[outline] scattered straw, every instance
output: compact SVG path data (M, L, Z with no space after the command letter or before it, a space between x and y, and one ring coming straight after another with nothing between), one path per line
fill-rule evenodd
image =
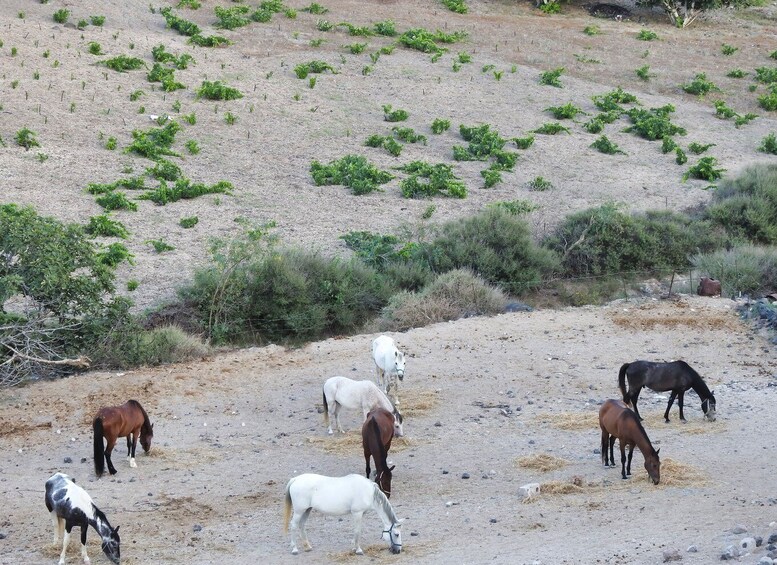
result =
M440 394L433 390L411 390L404 394L400 398L400 402L399 409L404 417L415 417L426 413L434 409L439 404L440 398Z
M391 553L387 542L381 542L367 546L362 543L362 548L365 554L361 556L357 555L351 550L326 554L330 561L338 563L365 563L365 557L371 558L370 561L377 559L379 561L389 561L393 563L397 557ZM438 544L434 542L416 542L414 537L411 543L406 542L403 532L403 544L400 558L410 559L411 561L418 560L424 556L435 554L438 550ZM348 543L345 539L342 543ZM366 536L363 534L362 539Z
M686 327L710 329L736 329L741 328L741 322L729 313L715 311L695 310L686 302L681 300L673 303L670 309L664 303L659 307L652 305L645 305L633 308L626 312L619 312L611 316L613 323L618 326L635 330L651 330L657 327L668 327L673 328L685 326Z
M333 436L321 437L323 436L308 437L307 442L321 448L326 452L339 454L362 453L362 438L361 431L352 430L343 434L337 433ZM389 458L392 452L402 451L412 446L411 440L405 436L401 437L394 437L389 450Z
M554 495L564 494L583 493L586 489L586 487L581 485L575 484L570 481L551 481L540 484L540 494L556 494Z
M660 470L660 481L659 486L681 486L685 487L694 486L703 486L709 483L707 476L701 471L690 465L676 461L670 458L667 458L661 461Z
M543 454L530 455L518 458L516 461L517 466L542 472L547 472L559 469L569 464L567 460L543 453Z
M598 412L578 412L572 413L568 412L555 414L549 413L540 414L537 418L540 421L549 423L554 427L563 430L571 431L584 430L599 429Z

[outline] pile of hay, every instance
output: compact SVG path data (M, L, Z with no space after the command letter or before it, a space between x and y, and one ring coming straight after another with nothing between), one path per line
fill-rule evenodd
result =
M342 454L362 453L362 436L360 430L353 430L342 434L336 433L335 435L323 437L322 436L308 437L306 442L320 448L329 453ZM408 437L393 437L389 453L389 458L392 453L405 450L413 444Z
M542 472L548 472L562 468L569 464L567 460L543 453L518 458L516 461L517 466Z
M439 393L433 390L410 390L405 393L401 393L399 409L404 417L415 417L431 411L438 405L440 398Z
M688 487L694 487L704 486L710 483L708 477L701 471L690 465L676 461L670 458L667 458L661 461L660 470L660 482L658 486L662 486L673 487L677 486Z
M540 421L549 423L554 427L559 429L568 431L589 430L594 429L599 431L599 423L598 412L568 412L555 414L549 413L540 414L537 418Z

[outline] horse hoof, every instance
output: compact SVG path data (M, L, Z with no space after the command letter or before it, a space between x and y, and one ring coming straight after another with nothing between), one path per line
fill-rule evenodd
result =
M297 555L298 553L298 548L294 547L296 548L293 548L291 552L293 555Z
M363 555L363 550L361 548L357 548L355 551L355 554L358 555Z
M328 430L328 435L332 435L335 433L332 430Z
M134 459L133 459L131 460L130 461L130 467L133 468L137 468L137 465Z

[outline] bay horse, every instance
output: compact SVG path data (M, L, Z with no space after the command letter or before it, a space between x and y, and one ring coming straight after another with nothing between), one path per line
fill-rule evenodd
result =
M362 428L362 439L364 455L366 463L366 478L370 478L371 471L370 464L370 457L374 458L376 471L375 481L387 498L390 498L391 490L392 472L395 466L388 467L387 456L394 434L394 416L387 410L376 407L369 412Z
M149 453L153 436L153 427L145 410L136 400L130 400L120 406L104 407L99 410L93 421L94 441L94 461L95 471L98 477L102 476L106 460L111 475L118 473L111 461L111 454L118 438L126 436L130 467L137 467L135 460L136 446L139 438L144 452ZM103 443L104 438L107 445Z
M363 554L360 542L363 514L369 509L375 510L383 523L382 539L388 542L392 553L399 554L402 548L401 533L401 521L396 515L387 497L375 483L357 474L352 474L342 477L329 477L316 474L302 474L288 480L285 490L284 532L291 530L291 552L296 555L298 551L295 539L296 534L300 534L304 550L309 552L312 548L305 530L305 523L313 509L328 515L340 515L351 514L354 521L353 549L358 556Z
M393 414L394 420L395 435L402 437L403 433L402 425L404 417L394 406L385 394L372 381L356 381L340 376L328 378L323 387L323 403L325 423L328 427L328 434L332 435L333 431L330 421L330 416L334 418L337 429L342 433L344 432L339 420L339 412L341 407L352 409L361 409L365 420L370 410L376 407L383 408Z
M602 461L605 467L615 466L613 450L615 439L618 438L621 452L622 478L626 480L631 473L631 465L634 447L637 446L643 454L645 461L645 468L654 484L658 484L660 479L660 469L659 450L654 449L637 415L619 400L610 399L604 402L599 412L599 422L602 433L601 442ZM628 464L626 454L626 447L628 447Z
M390 336L382 335L373 340L372 345L372 354L377 370L378 384L384 391L388 395L392 387L394 388L393 401L395 405L399 405L398 392L398 384L397 379L402 382L405 372L405 358L403 353L398 350L394 341Z
M81 530L81 554L84 563L88 565L90 561L87 553L86 544L87 532L90 525L98 532L102 540L102 549L106 556L114 563L118 565L120 561L120 540L118 532L119 526L112 528L104 513L98 509L87 492L66 474L56 473L45 482L45 503L54 521L55 533L54 543L57 544L61 533L63 534L63 546L58 565L64 565L71 532L74 526L78 526Z
M631 363L626 363L620 368L618 382L625 403L633 407L634 411L641 420L637 407L637 401L642 387L647 387L656 392L671 391L670 396L664 416L665 422L669 423L669 411L676 397L678 401L680 420L684 422L683 405L684 395L687 390L693 389L702 401L702 409L706 419L712 421L716 420L716 401L713 393L707 386L699 374L684 361L679 360L665 363L639 360ZM628 380L629 390L626 390L626 380Z

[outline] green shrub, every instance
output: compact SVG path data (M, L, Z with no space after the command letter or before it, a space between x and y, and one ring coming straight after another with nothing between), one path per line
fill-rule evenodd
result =
M751 113L748 113L744 115L737 115L735 119L735 126L738 128L759 117L755 114Z
M763 95L758 97L758 101L760 106L764 109L768 111L777 111L777 83L772 87L772 91L768 94Z
M589 25L584 28L583 33L589 36L593 36L602 34L601 33L601 31L599 27L595 25Z
M535 133L547 135L555 135L562 132L570 134L571 133L570 129L564 126L559 123L546 123L541 126L533 131Z
M468 10L465 0L441 0L444 6L453 12L461 14L466 14Z
M713 250L721 245L722 237L707 222L695 220L682 215L666 211L629 214L614 204L610 203L598 207L571 214L559 226L552 235L545 240L543 245L561 255L565 276L595 276L609 274L620 274L627 277L632 273L640 275L647 271L656 272L668 272L687 269L690 265L689 256L695 252Z
M129 232L122 223L112 219L106 214L96 216L92 216L83 230L91 236L114 237L125 239L129 236Z
M389 172L379 170L362 156L352 155L347 155L339 160L331 161L328 165L324 165L317 161L313 161L311 165L311 172L314 182L317 186L326 185L343 185L351 188L352 192L357 195L365 194L379 189L379 185L389 182L393 177Z
M722 173L727 169L719 169L714 167L717 163L717 159L713 157L702 157L696 165L692 166L682 177L683 182L690 178L712 181L716 180L722 177Z
M294 69L297 78L302 79L306 79L309 73L322 73L328 70L334 73L336 72L334 68L326 62L317 60L313 60L308 62L297 65Z
M101 55L103 54L101 45L97 42L92 41L94 42L89 42L88 47L88 51L90 54L97 55Z
M65 24L69 18L70 12L69 10L63 8L58 10L54 12L53 16L54 22L61 24Z
M675 111L674 105L669 104L659 108L652 108L648 110L641 108L634 108L626 112L633 124L624 131L635 133L644 138L652 141L669 136L686 134L686 130L671 123L669 115Z
M219 47L229 45L232 43L229 40L222 36L202 36L199 33L191 36L190 41L192 44L203 47Z
M715 84L708 80L705 73L699 73L695 76L694 80L686 84L680 86L687 93L703 96L713 91L720 92L720 89Z
M210 347L198 337L185 332L178 326L172 325L146 330L141 327L138 322L132 322L112 333L109 339L99 345L92 357L97 365L118 368L126 368L142 366L155 366L163 364L176 363L202 359L210 354ZM130 283L138 281L128 281L128 291Z
M756 73L755 80L762 83L767 84L767 85L777 83L777 67L772 68L766 67L760 67L756 69Z
M351 54L360 54L364 51L368 44L366 43L353 43L346 46Z
M526 150L533 145L535 138L534 134L530 134L522 138L513 138L512 140L516 145L518 149Z
M175 140L175 135L180 131L181 125L174 121L169 121L163 128L151 128L145 131L141 130L133 130L132 135L133 141L124 151L128 153L135 153L141 156L154 160L156 160L164 156L180 156L176 152L172 151L171 147Z
M217 6L213 9L218 20L216 24L217 28L233 30L239 27L247 26L251 21L246 15L250 10L249 6L239 5L228 8L224 8Z
M548 111L552 113L555 119L573 119L579 114L586 114L581 109L577 107L570 103L565 104L565 105L557 107L551 107L545 108L545 111Z
M108 192L97 197L95 202L109 212L115 210L123 210L137 211L137 204L127 199L126 195L122 192Z
M502 181L501 170L496 168L488 168L479 172L484 179L484 188L491 188Z
M771 133L762 139L761 145L758 148L759 151L770 154L777 155L777 137L775 133Z
M27 128L24 128L16 132L15 137L15 141L17 145L25 148L26 151L33 147L40 147L40 143L37 141L35 132Z
M199 220L197 216L191 216L193 217L180 218L179 224L182 228L187 229L191 228L198 224Z
M195 155L199 153L200 152L200 148L197 141L195 140L187 140L184 145L187 149L191 155Z
M105 21L105 16L97 15L92 15L94 16L90 16L90 23L94 26L98 27L102 27L104 25Z
M589 133L596 134L602 132L604 128L605 123L600 119L598 117L594 117L587 122L583 124L583 128Z
M665 154L676 150L678 147L677 143L669 136L665 136L662 140L662 147L661 151Z
M424 253L433 272L442 273L457 269L468 268L490 283L500 286L506 293L519 294L541 285L543 281L558 266L554 254L533 244L528 226L524 220L499 208L494 207L486 209L474 216L446 223L440 229L440 234L424 248Z
M544 2L539 5L539 9L546 14L555 14L560 13L561 9L561 5L557 1L553 0L549 0Z
M431 125L431 129L434 134L440 134L449 129L451 124L450 120L437 118L433 120Z
M635 68L635 73L638 77L644 81L648 81L652 75L650 73L650 65L645 65L641 67L636 69Z
M604 135L593 142L590 147L597 149L599 152L612 155L613 154L624 154L626 153L619 149L617 145L610 140Z
M488 204L488 207L496 207L512 215L518 215L527 214L540 208L539 205L527 200L513 200L511 201L498 201Z
M594 95L591 99L596 107L603 112L617 112L619 116L625 110L619 104L638 103L636 96L625 91L624 91L619 87L614 90L601 95Z
M98 250L97 255L98 261L106 267L113 268L124 262L128 262L130 264L134 264L134 256L123 243L112 243Z
M313 2L307 7L301 9L301 11L316 15L321 15L327 13L328 9L321 5L317 3Z
M426 136L417 133L412 128L395 126L391 128L395 137L406 143L416 143L420 142L426 145L427 141Z
M406 110L400 109L393 110L391 104L383 105L384 120L390 122L394 122L405 121L409 117L409 113Z
M152 239L150 240L146 240L145 243L151 245L156 253L163 253L168 251L172 251L176 248L161 239Z
M400 181L400 187L402 194L405 198L422 198L440 195L458 198L466 198L467 190L463 182L454 174L451 166L442 163L433 165L419 161L413 161L400 169L410 174L409 177Z
M456 269L438 276L419 292L402 292L394 295L382 312L380 326L382 331L404 331L408 329L470 316L485 315L493 315L503 312L508 300L501 290L490 285L468 269Z
M210 100L232 100L239 99L243 97L242 93L238 90L228 86L219 81L203 81L202 86L197 90L196 95L197 98L204 98Z
M706 152L710 147L717 146L713 143L709 144L700 144L696 142L692 142L688 144L688 149L691 153L698 154L696 155Z
M678 165L682 165L686 163L688 159L687 156L683 150L679 147L675 147L675 152L676 156L675 160Z
M355 26L347 22L343 22L337 25L340 26L347 27L349 35L354 36L360 36L364 37L373 36L372 31L368 27L362 26Z
M462 124L459 129L464 140L469 142L466 148L462 148L458 146L454 146L454 159L467 161L476 160L484 160L491 156L500 153L508 140L501 138L498 132L490 129L488 124L469 127Z
M383 20L385 21L378 22L373 25L373 29L376 34L383 36L392 37L398 35L395 26L395 22L391 20Z
M154 165L155 166L146 169L146 174L158 180L174 181L180 178L182 174L181 168L174 163L161 157Z
M553 86L558 88L562 88L563 86L559 79L562 73L566 70L563 67L548 71L541 72L539 83L545 85Z
M724 229L735 239L768 245L777 245L777 164L751 166L736 177L722 180L713 195L713 200L703 213L705 218Z
M131 292L135 291L139 286L139 282L135 279L131 279L127 281L127 289L130 293Z
M553 188L553 184L549 181L545 179L541 176L537 176L528 183L529 190L534 191L545 191Z
M165 18L167 27L173 29L179 33L179 34L191 37L199 36L201 29L195 23L185 20L174 15L170 7L165 7L160 10L160 12Z
M721 47L721 53L727 56L733 55L739 49L735 47L724 43Z
M650 30L645 29L641 29L637 36L636 36L638 40L647 41L652 41L658 39L658 35L654 32Z
M732 78L743 78L749 74L740 69L733 69L726 74L727 77Z
M701 273L721 281L722 291L727 295L734 296L740 293L745 294L761 294L773 290L777 284L777 249L773 247L760 247L748 245L741 245L728 250L719 250L712 253L694 255L692 259L693 267Z
M141 96L145 94L142 90L137 90L133 92L132 92L129 97L130 101L137 101L140 97Z
M447 34L438 30L433 33L423 28L413 28L400 35L397 40L403 46L426 53L441 54L447 50L437 45L437 43L454 43L467 37L467 32L456 32L452 34Z
M174 185L169 186L164 180L160 181L160 185L156 188L145 192L137 198L141 200L149 200L159 205L163 205L183 199L191 199L208 194L231 194L234 187L229 181L220 181L211 185L207 185L203 183L193 183L188 179L184 178L180 178L176 180Z
M119 55L119 56L103 61L107 67L118 72L125 72L129 70L135 70L145 65L145 64L141 59L134 57L128 57L124 55Z

